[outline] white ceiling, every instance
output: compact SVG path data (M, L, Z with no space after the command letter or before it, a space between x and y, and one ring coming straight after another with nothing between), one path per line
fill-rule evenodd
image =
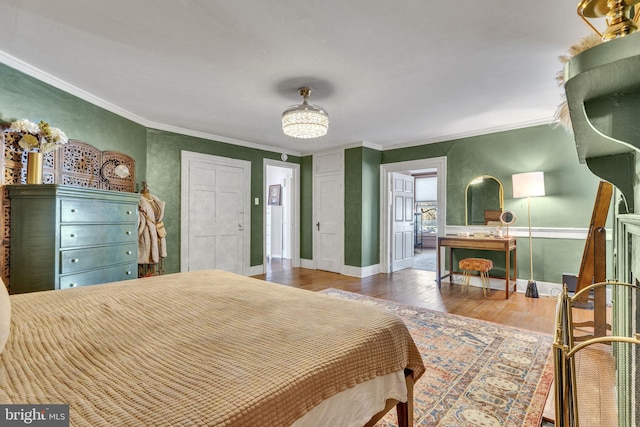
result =
M42 79L147 126L253 146L267 146L295 154L364 142L383 149L431 142L551 122L562 93L554 77L562 67L558 57L590 31L575 13L578 0L491 1L375 0L106 0L0 0L0 61ZM296 88L306 85L315 89L309 102L323 106L330 114L330 128L326 137L300 141L283 135L279 119L284 108L301 102Z

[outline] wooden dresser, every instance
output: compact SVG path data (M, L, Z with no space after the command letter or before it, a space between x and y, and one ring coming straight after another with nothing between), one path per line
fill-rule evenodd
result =
M11 204L10 242L10 290L12 294L55 289L61 289L137 278L137 210L140 194L133 193L83 188L52 184L35 185L6 185Z

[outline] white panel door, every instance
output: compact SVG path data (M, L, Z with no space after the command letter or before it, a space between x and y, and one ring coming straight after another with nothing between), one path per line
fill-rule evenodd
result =
M343 227L343 214L344 206L342 165L343 157L341 151L314 156L314 210L315 214L314 231L314 257L317 269L341 273L342 271L344 246Z
M183 178L187 177L187 182L183 184L183 223L182 232L187 234L182 237L182 251L186 261L181 263L182 271L190 271L206 269L219 269L244 275L249 263L248 254L248 191L250 168L241 161L212 156L201 159L191 159L183 163Z
M340 211L337 207L340 202L341 192L341 183L338 174L331 174L317 176L315 182L315 193L317 202L315 232L314 234L316 243L315 247L316 253L314 257L317 263L317 269L335 272L340 272L341 266L342 244L342 236L340 232L340 222L341 218Z
M391 173L391 181L392 195L391 200L392 204L391 249L392 271L396 271L413 267L414 243L414 177L397 173Z

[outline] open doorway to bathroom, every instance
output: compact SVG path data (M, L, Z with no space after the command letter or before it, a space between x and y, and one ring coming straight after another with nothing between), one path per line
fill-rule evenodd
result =
M264 272L269 273L275 270L286 270L300 266L299 240L299 165L290 163L267 160L265 158L264 171L264 231Z

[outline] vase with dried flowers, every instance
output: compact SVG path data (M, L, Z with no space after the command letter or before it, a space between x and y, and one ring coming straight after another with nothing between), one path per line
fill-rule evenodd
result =
M57 149L68 142L66 134L58 128L52 127L46 121L41 121L37 124L26 119L23 119L12 122L6 132L11 133L20 137L18 144L22 149L28 152L27 169L27 184L42 184L43 154Z

